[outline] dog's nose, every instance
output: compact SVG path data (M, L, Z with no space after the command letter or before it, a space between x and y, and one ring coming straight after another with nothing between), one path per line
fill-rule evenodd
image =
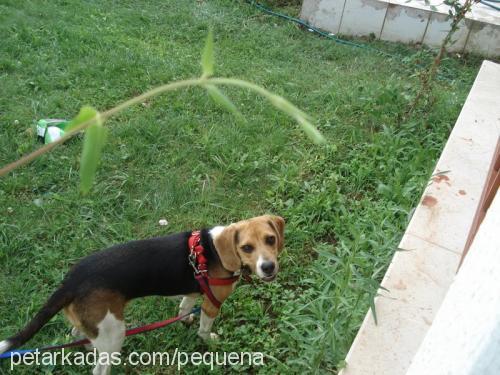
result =
M271 261L266 261L262 263L261 268L264 273L268 275L271 275L275 269L275 263Z

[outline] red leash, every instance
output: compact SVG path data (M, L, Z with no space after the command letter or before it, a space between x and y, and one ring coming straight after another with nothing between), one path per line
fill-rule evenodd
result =
M176 322L183 319L191 314L195 314L200 312L200 306L192 309L189 313L181 315L158 322L153 323L139 327L134 328L126 330L126 336L131 336L165 327L166 326ZM31 349L15 350L6 352L0 355L0 359L10 358L14 355L25 355L23 354L39 351L45 351L82 346L90 343L90 340L86 339L81 339L65 344L56 345L44 347L36 349Z

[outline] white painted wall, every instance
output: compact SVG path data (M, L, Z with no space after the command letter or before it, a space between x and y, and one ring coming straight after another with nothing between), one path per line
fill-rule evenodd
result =
M367 36L372 35L383 40L407 43L423 43L431 47L438 48L451 27L451 21L447 19L449 8L442 0L429 0L434 7L434 11L426 4L427 0L303 0L301 14L301 18L310 23L311 25L332 33L353 36ZM467 19L453 37L453 42L447 49L451 52L472 52L491 57L500 57L500 12L477 2L468 14Z
M465 259L442 304L432 325L412 362L406 375L419 375L424 374L443 375L447 374L460 375L500 375L500 239L499 235L500 223L500 194L497 194L483 222Z

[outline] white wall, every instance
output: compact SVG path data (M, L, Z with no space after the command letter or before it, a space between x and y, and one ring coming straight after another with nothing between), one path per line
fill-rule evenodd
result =
M432 325L412 362L406 375L418 375L425 374L442 375L446 374L461 375L500 375L500 194L497 194L453 283Z

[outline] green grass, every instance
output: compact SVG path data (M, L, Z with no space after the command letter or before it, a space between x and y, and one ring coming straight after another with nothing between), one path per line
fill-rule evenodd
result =
M419 87L417 64L430 61L431 54L398 45L376 42L374 46L401 56L394 60L369 51L350 48L317 37L283 21L262 14L244 2L224 1L24 1L0 1L0 162L1 166L38 147L32 128L37 119L55 117L71 118L86 104L103 110L161 83L199 76L200 56L209 26L214 28L216 52L216 75L247 79L286 97L315 118L329 144L315 147L293 121L250 92L230 89L226 91L249 121L242 125L212 103L201 88L171 93L129 109L106 124L111 130L92 193L83 198L78 192L80 137L0 180L0 339L11 335L34 315L71 265L86 254L118 242L228 222L269 212L286 217L286 250L281 257L281 274L274 284L241 284L225 305L214 327L223 339L210 349L196 337L196 328L178 325L126 340L124 351L206 351L261 351L267 355L265 367L217 368L216 373L235 371L269 373L336 372L360 324L449 133L455 121L479 66L476 59L462 60L447 58L443 63L449 79L437 82L435 106L429 111L418 111L403 123L403 115ZM177 302L159 297L132 302L126 319L133 326L175 315ZM26 345L30 347L68 341L69 329L60 314ZM175 373L172 367L115 368L115 373L142 374ZM75 374L90 372L90 368L58 368L39 367L45 373ZM185 373L205 373L207 368L190 366ZM17 373L33 373L33 368L19 367ZM169 227L158 226L159 218L167 218ZM0 373L9 373L8 363L2 363Z

